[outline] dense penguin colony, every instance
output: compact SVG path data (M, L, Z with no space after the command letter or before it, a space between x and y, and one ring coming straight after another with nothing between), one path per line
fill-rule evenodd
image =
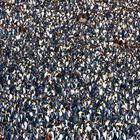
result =
M0 139L5 140L140 140L140 9L140 4L139 0L104 0L100 1L88 0L24 0L10 0L12 1L2 0L0 3Z

